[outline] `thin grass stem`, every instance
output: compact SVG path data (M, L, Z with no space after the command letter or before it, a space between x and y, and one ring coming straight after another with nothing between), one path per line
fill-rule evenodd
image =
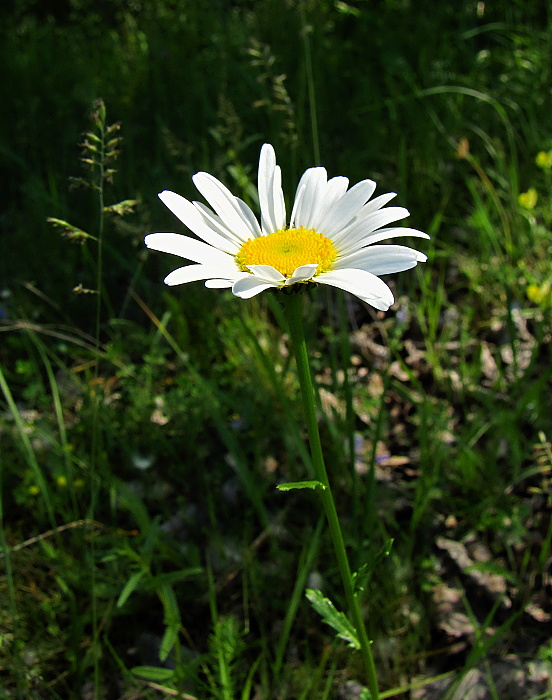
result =
M299 6L301 21L301 31L303 43L305 65L306 71L309 105L309 110L314 160L314 164L318 166L320 163L320 151L318 129L318 123L316 105L316 101L312 55L309 36L311 29L306 20L304 6L302 1Z
M0 366L0 386L9 409L13 417L17 430L22 450L42 495L50 524L54 530L57 526L54 511L47 482L36 458L34 450L17 406L1 368Z
M318 523L315 531L311 537L308 545L304 549L290 602L286 614L276 653L276 658L273 667L273 675L277 679L282 668L285 651L287 647L292 626L303 594L308 573L314 556L317 552L323 523L322 517Z
M20 640L18 618L18 613L15 594L15 587L10 555L11 553L7 543L4 528L3 493L3 471L1 467L2 461L0 459L0 547L2 551L6 582L8 590L8 608L12 623L13 637L13 663L16 669L15 673L18 693L18 697L23 697L24 688L22 667L20 655Z

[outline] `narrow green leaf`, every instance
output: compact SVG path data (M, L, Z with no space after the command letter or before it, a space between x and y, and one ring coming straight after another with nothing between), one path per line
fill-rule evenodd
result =
M321 590L307 589L306 596L315 610L320 614L324 622L332 627L337 633L338 637L348 642L349 646L359 650L361 646L357 636L356 630L352 624L344 614L336 609L334 605L328 598L324 597Z
M161 644L159 655L160 660L163 662L165 661L178 640L179 626L168 626L165 630Z
M486 562L483 561L479 562L474 562L469 566L462 570L467 573L476 572L483 574L501 577L513 584L515 584L517 579L515 575L507 570L498 563L490 561Z
M123 480L114 482L116 494L122 506L130 511L139 529L143 532L149 532L151 525L151 520L147 510L142 501Z
M310 480L308 481L294 482L290 482L277 485L277 489L281 491L288 491L296 489L303 489L307 488L312 489L320 488L324 490L327 488L322 482L315 480Z
M173 590L169 585L164 585L158 589L158 595L163 605L164 611L164 622L166 626L160 649L159 655L160 661L165 661L174 646L178 640L178 636L181 625L180 614L177 600Z
M180 620L180 613L178 603L174 591L170 585L165 584L159 588L158 593L160 599L163 605L164 611L164 623L169 626L179 627L181 623Z
M370 575L384 558L389 555L394 541L391 537L380 550L376 552L369 552L367 556L367 561L360 567L358 571L353 573L353 579L355 592L363 591L368 579Z
M134 573L129 579L125 585L118 599L116 604L118 608L122 607L126 601L136 588L146 572L142 570Z
M249 672L241 693L241 700L248 700L252 697L252 693L253 679L254 677L260 662L263 657L259 656L255 661L249 670Z
M191 567L185 569L158 575L149 579L145 587L146 590L155 590L163 586L180 582L190 577L199 575L203 573L203 567Z
M132 668L131 672L135 675L150 681L159 682L170 681L174 674L175 671L167 668L151 666L138 666Z

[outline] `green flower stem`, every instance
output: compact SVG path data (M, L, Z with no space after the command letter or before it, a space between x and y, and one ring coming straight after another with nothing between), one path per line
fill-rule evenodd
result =
M366 677L372 700L378 700L379 695L376 670L370 644L364 623L358 599L355 593L353 580L335 504L324 461L317 420L314 389L310 369L304 331L302 312L302 297L300 293L282 293L293 346L305 412L310 447L316 479L324 485L325 489L318 489L328 523L348 606L360 643L366 671Z

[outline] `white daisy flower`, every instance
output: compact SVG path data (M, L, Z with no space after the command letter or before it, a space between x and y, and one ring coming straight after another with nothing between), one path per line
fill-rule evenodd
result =
M170 190L159 193L160 200L202 241L175 233L153 233L145 237L145 244L152 249L180 256L195 263L176 269L165 278L166 285L177 285L202 279L209 288L231 288L234 295L246 300L269 288L285 288L298 283L314 282L340 288L351 293L377 309L387 310L394 300L391 290L379 276L406 270L427 259L426 255L411 248L398 245L377 245L380 241L401 236L429 238L428 234L409 228L389 226L392 222L408 217L409 211L402 207L384 207L396 194L390 193L370 199L376 187L372 180L364 180L348 189L348 178L341 177L328 178L325 168L317 167L306 169L299 183L288 225L280 172L273 147L266 143L261 150L258 175L258 189L261 218L260 224L248 205L229 191L219 180L202 171L193 176L194 184L213 209L199 202L191 202Z

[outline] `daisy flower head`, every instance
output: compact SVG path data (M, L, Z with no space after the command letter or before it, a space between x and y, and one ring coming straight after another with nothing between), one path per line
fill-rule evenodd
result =
M328 178L324 167L308 168L299 181L291 213L288 221L281 181L281 173L272 145L264 144L260 153L258 179L260 223L246 202L233 195L219 180L202 171L193 176L194 184L212 208L200 202L191 202L170 190L159 193L160 200L201 240L176 233L151 233L144 239L148 248L180 256L194 263L176 269L165 278L166 285L177 285L203 279L208 288L231 288L233 294L243 299L250 298L267 289L286 289L293 285L310 282L329 285L350 292L376 309L387 310L394 301L390 287L378 276L406 270L427 259L426 255L409 247L389 244L377 245L381 241L402 236L429 238L427 234L413 229L389 225L410 215L404 207L384 207L396 195L390 192L371 199L377 185L371 180L363 180L350 188L346 177Z

